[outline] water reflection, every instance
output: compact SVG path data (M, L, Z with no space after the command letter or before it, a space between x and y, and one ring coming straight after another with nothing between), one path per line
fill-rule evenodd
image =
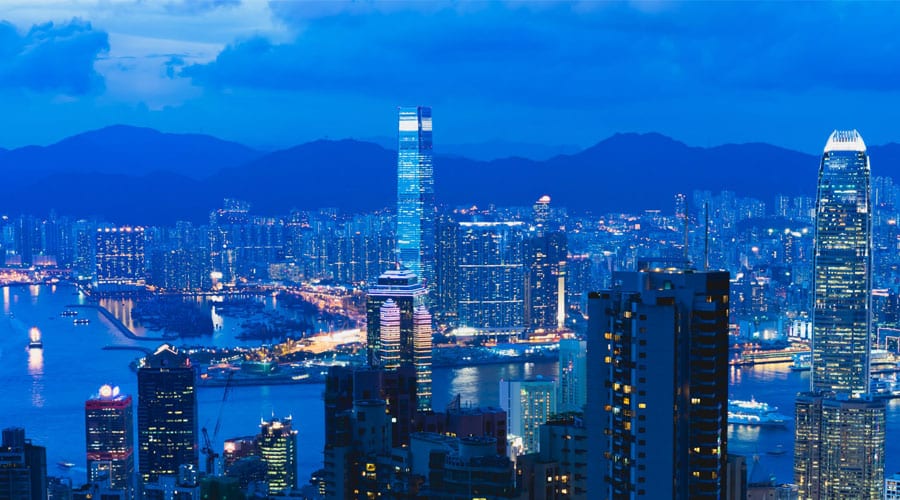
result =
M32 377L39 378L43 373L44 362L42 349L28 349L28 372Z
M32 376L31 395L31 402L33 407L40 408L44 407L44 394L43 371L44 366L43 353L43 349L28 349L28 373Z
M29 288L30 296L35 299L39 297L41 286L39 285L29 285Z
M224 325L224 317L218 314L214 304L211 308L211 319L213 324L214 330L220 330Z
M10 287L7 286L3 287L3 313L5 314L9 314L9 288Z

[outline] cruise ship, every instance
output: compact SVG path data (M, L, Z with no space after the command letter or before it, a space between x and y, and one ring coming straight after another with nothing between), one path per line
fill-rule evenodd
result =
M753 397L750 401L736 400L729 400L728 413L728 424L755 426L784 426L789 418L784 415L777 413L778 408L771 406L766 403L756 401Z

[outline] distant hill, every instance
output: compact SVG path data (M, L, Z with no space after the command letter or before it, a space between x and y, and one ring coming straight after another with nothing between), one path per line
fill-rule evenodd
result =
M209 211L219 206L224 196L250 200L255 214L283 214L292 208L309 209L332 207L353 212L394 206L396 193L396 152L372 143L352 140L320 140L265 154L240 145L202 135L162 133L148 129L116 126L81 134L47 147L29 147L0 152L0 212L45 214L52 208L62 214L97 215L119 223L161 224L183 219L204 222ZM513 157L485 162L446 154L434 157L437 202L450 205L529 205L542 194L549 194L556 205L599 213L650 209L673 210L673 194L700 189L715 191L727 189L771 203L776 193L814 196L819 157L762 143L723 145L709 148L693 147L659 134L616 134L583 151L539 161ZM874 175L885 175L900 179L900 143L869 147Z
M30 146L0 152L0 168L7 182L17 183L38 180L47 175L59 173L79 173L94 172L108 174L143 175L158 171L168 171L196 179L208 177L222 168L240 165L259 157L261 153L243 145L200 134L179 134L163 133L149 128L115 125L69 137L49 146Z

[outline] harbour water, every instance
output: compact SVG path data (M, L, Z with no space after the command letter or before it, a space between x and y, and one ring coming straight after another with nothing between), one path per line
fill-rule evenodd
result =
M1 287L2 303L0 330L0 427L24 426L28 437L36 443L47 447L49 474L70 476L75 484L82 484L85 475L83 402L103 384L119 385L125 393L136 394L136 377L127 364L142 353L129 350L103 350L104 346L155 348L159 343L128 339L94 309L79 309L79 317L92 320L86 325L74 325L71 318L59 317L66 305L86 302L71 286ZM298 470L301 484L322 464L324 420L321 384L233 387L223 404L223 388L199 389L199 424L212 430L221 414L221 429L214 445L220 449L224 438L256 434L261 417L293 415L299 434ZM458 393L463 404L499 406L499 380L503 378L555 377L556 362L505 364L435 369L433 379L434 407L441 410ZM778 407L780 413L792 416L794 395L808 385L809 372L792 372L788 363L735 368L730 371L731 397L738 399L756 399ZM762 466L782 482L791 482L792 471L793 422L782 427L731 426L728 451L749 456L759 454ZM888 408L887 474L900 470L900 400L893 400ZM220 326L212 337L190 340L190 344L223 345L250 345L233 337L243 319L219 316L213 320ZM28 330L35 325L42 332L43 350L27 350ZM69 470L56 469L56 462L70 461L77 465ZM140 335L152 333L138 325L130 325ZM269 297L265 307L278 308Z

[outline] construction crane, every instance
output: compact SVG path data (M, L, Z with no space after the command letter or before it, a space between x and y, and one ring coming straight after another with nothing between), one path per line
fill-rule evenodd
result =
M211 476L214 472L215 463L219 455L213 448L212 442L217 438L220 429L222 416L225 404L231 387L231 382L235 371L230 371L226 379L222 398L212 438L211 440L206 426L202 428L202 433L204 441L204 445L201 451L206 457L206 474Z

